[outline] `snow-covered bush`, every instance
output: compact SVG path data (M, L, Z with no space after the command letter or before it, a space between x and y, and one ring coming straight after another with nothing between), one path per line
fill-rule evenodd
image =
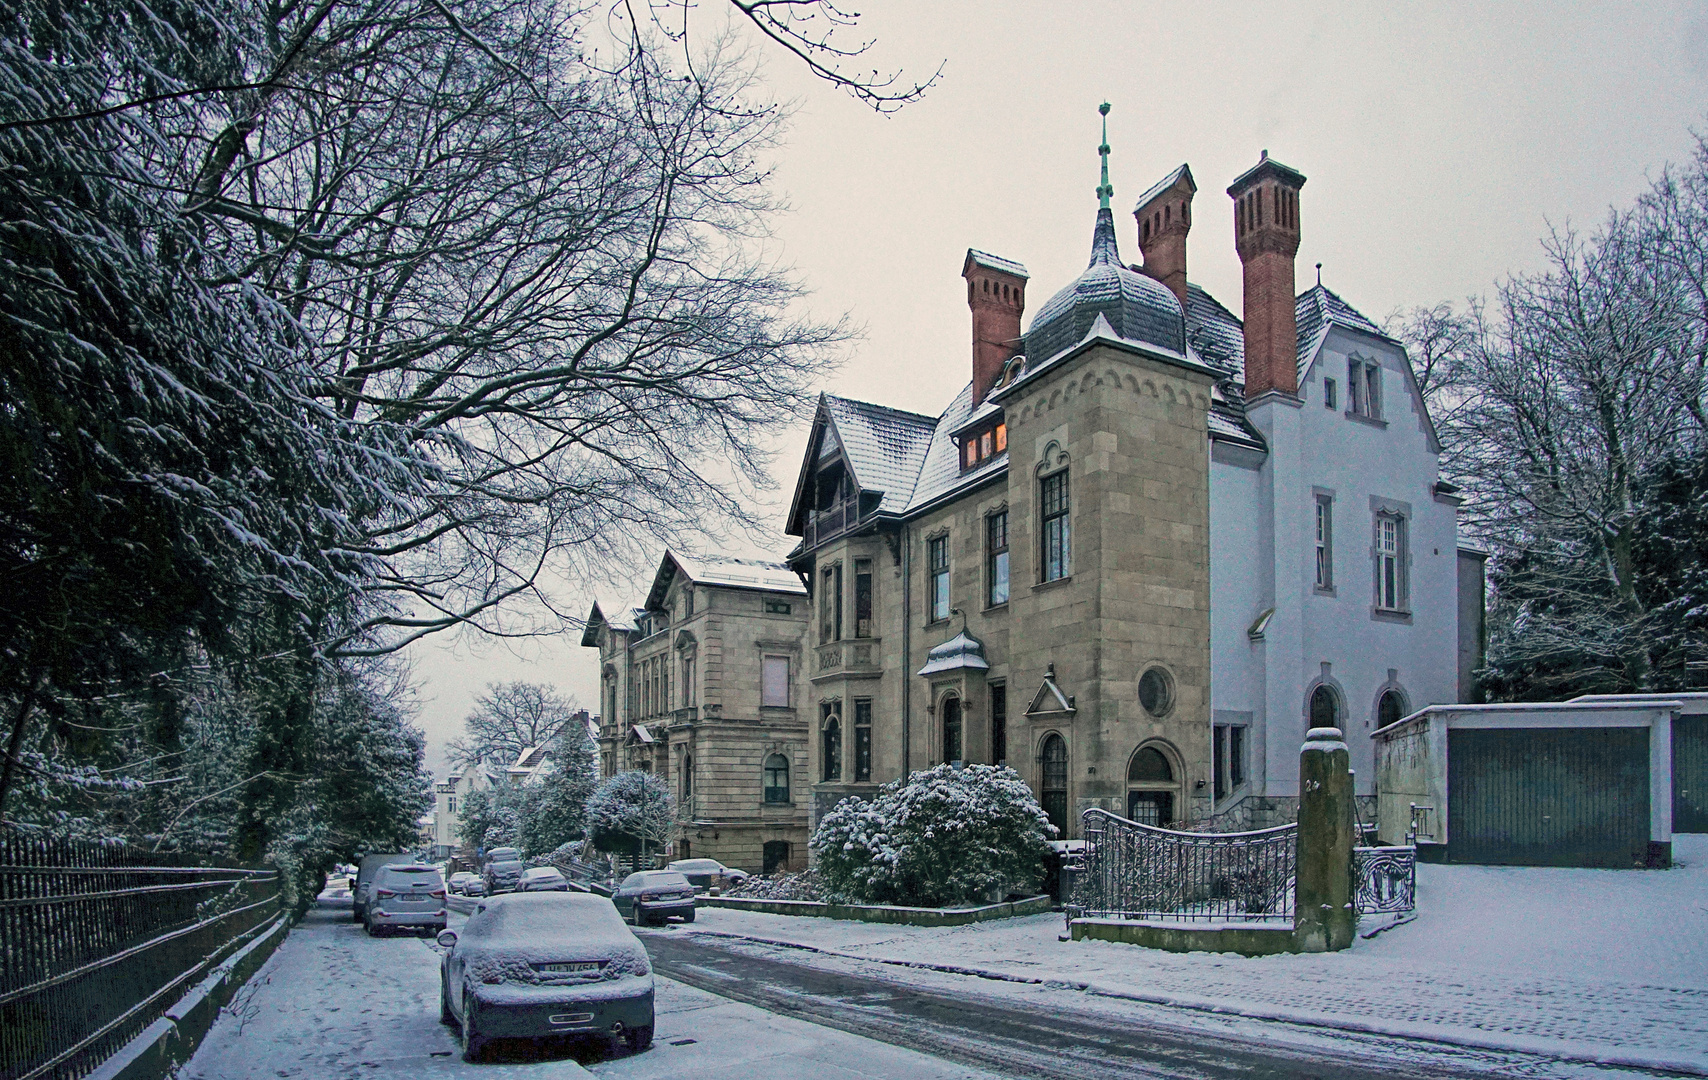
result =
M629 853L638 851L642 854L661 848L668 842L675 826L675 804L667 784L653 773L629 769L601 782L586 806L588 833L599 850Z
M973 764L958 770L946 764L884 785L873 800L845 799L821 820L810 844L827 895L857 902L939 906L984 901L987 897L1034 886L1041 874L1048 841L1056 832L1026 784L1013 769Z
M724 896L753 899L819 901L824 899L823 889L816 868L796 873L781 872L768 876L752 876L726 891Z

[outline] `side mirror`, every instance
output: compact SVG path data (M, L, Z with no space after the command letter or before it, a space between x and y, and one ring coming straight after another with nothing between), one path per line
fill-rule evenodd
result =
M436 937L436 941L439 946L448 949L454 947L458 940L458 936L455 931L447 929L440 932Z

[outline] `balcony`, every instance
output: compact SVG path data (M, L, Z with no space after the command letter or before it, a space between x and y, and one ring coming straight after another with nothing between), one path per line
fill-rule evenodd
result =
M814 658L813 682L843 676L877 677L881 675L880 638L860 638L825 644L816 648Z
M815 510L807 513L803 537L804 548L810 549L845 532L857 524L860 518L859 500L857 496L839 502L824 510Z

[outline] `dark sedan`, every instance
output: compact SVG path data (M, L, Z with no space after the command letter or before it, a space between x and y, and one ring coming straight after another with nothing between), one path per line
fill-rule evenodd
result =
M441 1020L460 1027L465 1060L479 1061L493 1039L593 1036L624 1041L635 1052L651 1046L654 1024L654 981L646 952L606 897L574 892L513 893L483 901L459 932L448 930L438 936L446 950L441 965Z
M685 922L693 922L695 917L695 890L686 877L678 871L641 871L624 879L611 898L617 910L631 919L638 926L664 921L671 916L681 917Z

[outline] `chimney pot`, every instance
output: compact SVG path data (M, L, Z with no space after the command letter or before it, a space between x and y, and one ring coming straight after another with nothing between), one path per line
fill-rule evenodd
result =
M1189 168L1185 163L1142 196L1134 211L1144 260L1142 271L1169 287L1185 311L1187 301L1187 239L1191 222L1190 205L1197 189Z

